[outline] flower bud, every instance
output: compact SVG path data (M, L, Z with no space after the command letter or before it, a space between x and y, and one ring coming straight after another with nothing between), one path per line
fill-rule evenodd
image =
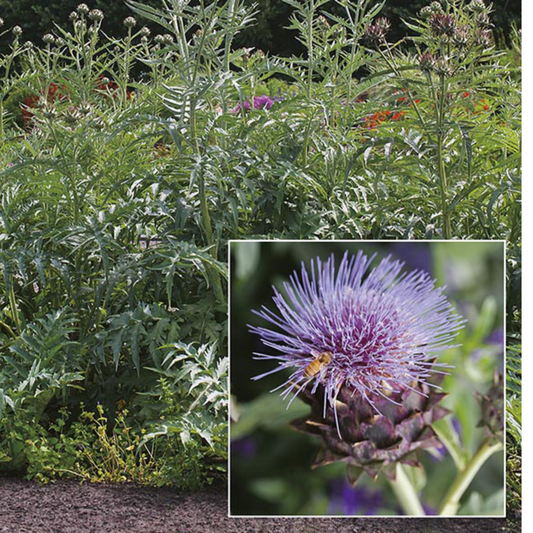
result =
M488 13L483 12L485 13L479 13L476 18L476 22L479 27L484 28L488 28L492 26L490 18L488 14Z
M451 37L454 35L456 28L456 23L455 19L452 15L440 14L434 14L429 21L431 29L434 35L440 37L444 36Z
M104 17L104 13L100 10L98 9L94 9L92 10L91 10L88 16L89 18L90 19L96 22L102 21Z
M4 21L0 16L0 26L1 28L4 24Z
M170 34L164 34L163 36L164 44L169 45L173 43L174 41L174 39L172 35Z
M52 34L48 33L43 36L43 41L45 44L52 45L55 43L55 38Z
M432 14L443 14L444 12L441 3L435 0L429 5L430 11L431 9Z
M69 16L69 20L74 21L78 20L79 16L77 12L76 11L72 11Z
M384 41L387 34L390 28L390 23L386 17L380 17L374 21L374 23L368 26L366 33L367 38L374 42L380 41Z
M317 19L317 21L319 25L322 29L326 30L330 28L330 25L327 20L323 15L320 15Z
M486 48L492 46L493 42L493 38L491 30L485 29L477 29L474 34L474 40L475 44L481 47Z
M163 35L159 34L155 36L154 40L156 44L163 45L164 43L164 39Z
M420 17L425 19L429 19L434 13L430 6L426 6L422 8L419 13Z
M77 5L77 12L82 15L87 15L90 11L89 7L84 3Z
M22 34L22 28L19 26L14 26L12 30L13 35L17 38L21 36Z
M470 41L471 34L470 33L470 28L466 25L458 27L452 39L454 44L459 48L463 48L463 47L467 46Z
M140 31L141 38L142 37L146 37L146 38L150 36L151 32L149 28L145 26L143 26Z
M451 68L446 58L441 57L436 60L433 67L435 74L436 74L440 77L446 77L450 75L451 73Z
M480 13L485 11L486 7L483 1L484 0L472 0L466 7L468 10L474 13Z
M137 23L136 19L133 17L130 16L123 20L124 27L125 26L129 29L131 29L135 27Z
M435 63L435 59L433 55L430 53L423 53L419 58L419 63L421 70L427 73L431 72Z

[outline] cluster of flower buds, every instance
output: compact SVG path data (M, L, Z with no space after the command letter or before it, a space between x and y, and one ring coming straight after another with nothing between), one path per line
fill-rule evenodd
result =
M434 0L430 5L425 7L421 9L419 13L422 18L428 19L432 17L433 15L438 14L444 14L444 12L442 6L439 1Z
M170 34L158 34L160 35L156 35L154 39L156 43L162 46L167 45L171 45L174 41L174 37Z
M388 19L384 17L378 17L373 23L369 25L366 31L366 37L370 40L376 42L384 41L387 34L390 29L390 23Z
M433 15L432 15L429 21L430 27L433 34L438 37L451 37L455 34L456 28L456 19L451 15L438 13Z

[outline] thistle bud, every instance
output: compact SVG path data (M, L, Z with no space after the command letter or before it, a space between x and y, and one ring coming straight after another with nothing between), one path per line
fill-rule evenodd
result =
M439 58L435 61L433 69L435 73L436 74L441 77L446 77L450 75L451 73L451 68L446 58L442 57L440 58Z
M479 27L482 28L488 28L492 26L490 18L488 14L489 13L479 13L476 18L476 22Z
M435 0L429 5L430 11L431 9L432 14L443 14L444 12L441 3Z
M434 14L429 21L431 30L435 36L440 37L444 36L448 37L452 37L456 30L456 23L455 19L452 15L440 14Z
M462 48L468 45L470 41L471 34L470 33L470 28L466 25L458 27L452 38L453 42L458 48Z
M484 4L483 0L472 0L466 7L468 10L474 13L480 13L485 12L486 8L485 4Z
M15 26L12 28L12 32L16 39L17 38L21 36L23 32L22 33L22 28L19 26Z
M419 58L419 64L422 71L428 73L432 71L435 63L435 59L433 55L430 53L423 53Z
M481 411L481 419L478 424L478 427L484 427L487 435L497 441L502 441L504 425L503 421L504 417L503 406L504 402L503 383L502 377L497 371L494 375L492 384L488 391L484 394L475 394L480 403Z
M493 36L491 30L485 29L480 29L475 31L474 36L474 40L475 44L483 48L490 47L493 43Z
M133 17L130 16L125 19L124 19L123 23L126 28L131 29L135 27L137 23L136 19Z
M55 44L56 40L54 36L53 35L48 33L43 36L43 42L48 45L51 45Z
M374 21L374 23L368 26L366 33L367 38L374 42L384 41L387 34L390 28L390 23L386 17L380 17Z
M82 15L87 15L90 11L89 7L84 3L77 5L77 12Z
M90 19L96 22L101 22L104 18L104 14L101 10L97 9L92 9L94 10L91 10L88 16L89 18Z
M326 30L330 28L330 25L327 20L323 15L321 15L317 18L317 22L318 24L321 28L322 29Z
M434 13L430 6L425 6L420 10L419 15L420 17L425 19L429 19Z
M57 112L55 108L51 106L46 106L43 110L43 117L48 120L54 120L57 116Z
M81 116L77 109L76 108L72 106L65 112L62 115L63 118L68 125L74 125L80 120Z

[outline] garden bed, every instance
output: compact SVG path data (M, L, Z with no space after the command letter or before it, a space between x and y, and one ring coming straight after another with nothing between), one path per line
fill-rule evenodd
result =
M486 533L514 532L503 519L331 519L227 519L227 504L226 491L223 487L185 495L168 489L149 488L130 485L81 484L71 481L63 481L44 486L18 479L2 479L0 483L0 532L5 533L117 533L121 532L164 533L174 532L179 533L241 532L252 533L309 533L334 531L338 533L389 533L401 531L412 533L477 533L482 530Z

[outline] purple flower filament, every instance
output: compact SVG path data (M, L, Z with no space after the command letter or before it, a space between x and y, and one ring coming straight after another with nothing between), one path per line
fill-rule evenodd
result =
M447 373L437 369L449 366L435 361L438 353L453 347L450 343L464 322L454 311L443 292L444 288L437 288L434 281L425 271L402 272L403 263L387 257L371 270L370 265L376 255L369 259L360 250L355 256L345 253L337 270L333 255L324 263L319 258L312 260L308 271L303 263L299 277L296 270L284 285L286 297L274 287L274 301L279 315L264 307L253 312L277 328L250 326L250 331L259 335L264 346L276 350L279 354L254 353L255 359L277 361L278 365L275 369L254 377L255 380L289 368L296 368L287 380L273 391L285 387L282 397L286 398L294 391L288 407L300 391L312 382L311 393L315 393L320 383L325 389L324 411L328 403L336 414L336 400L341 387L349 387L353 394L359 394L379 412L371 399L376 393L396 403L388 394L409 389L419 391L412 385L424 382L431 386L440 388L427 382L433 373ZM309 365L321 368L310 376ZM322 354L327 364L315 364Z

